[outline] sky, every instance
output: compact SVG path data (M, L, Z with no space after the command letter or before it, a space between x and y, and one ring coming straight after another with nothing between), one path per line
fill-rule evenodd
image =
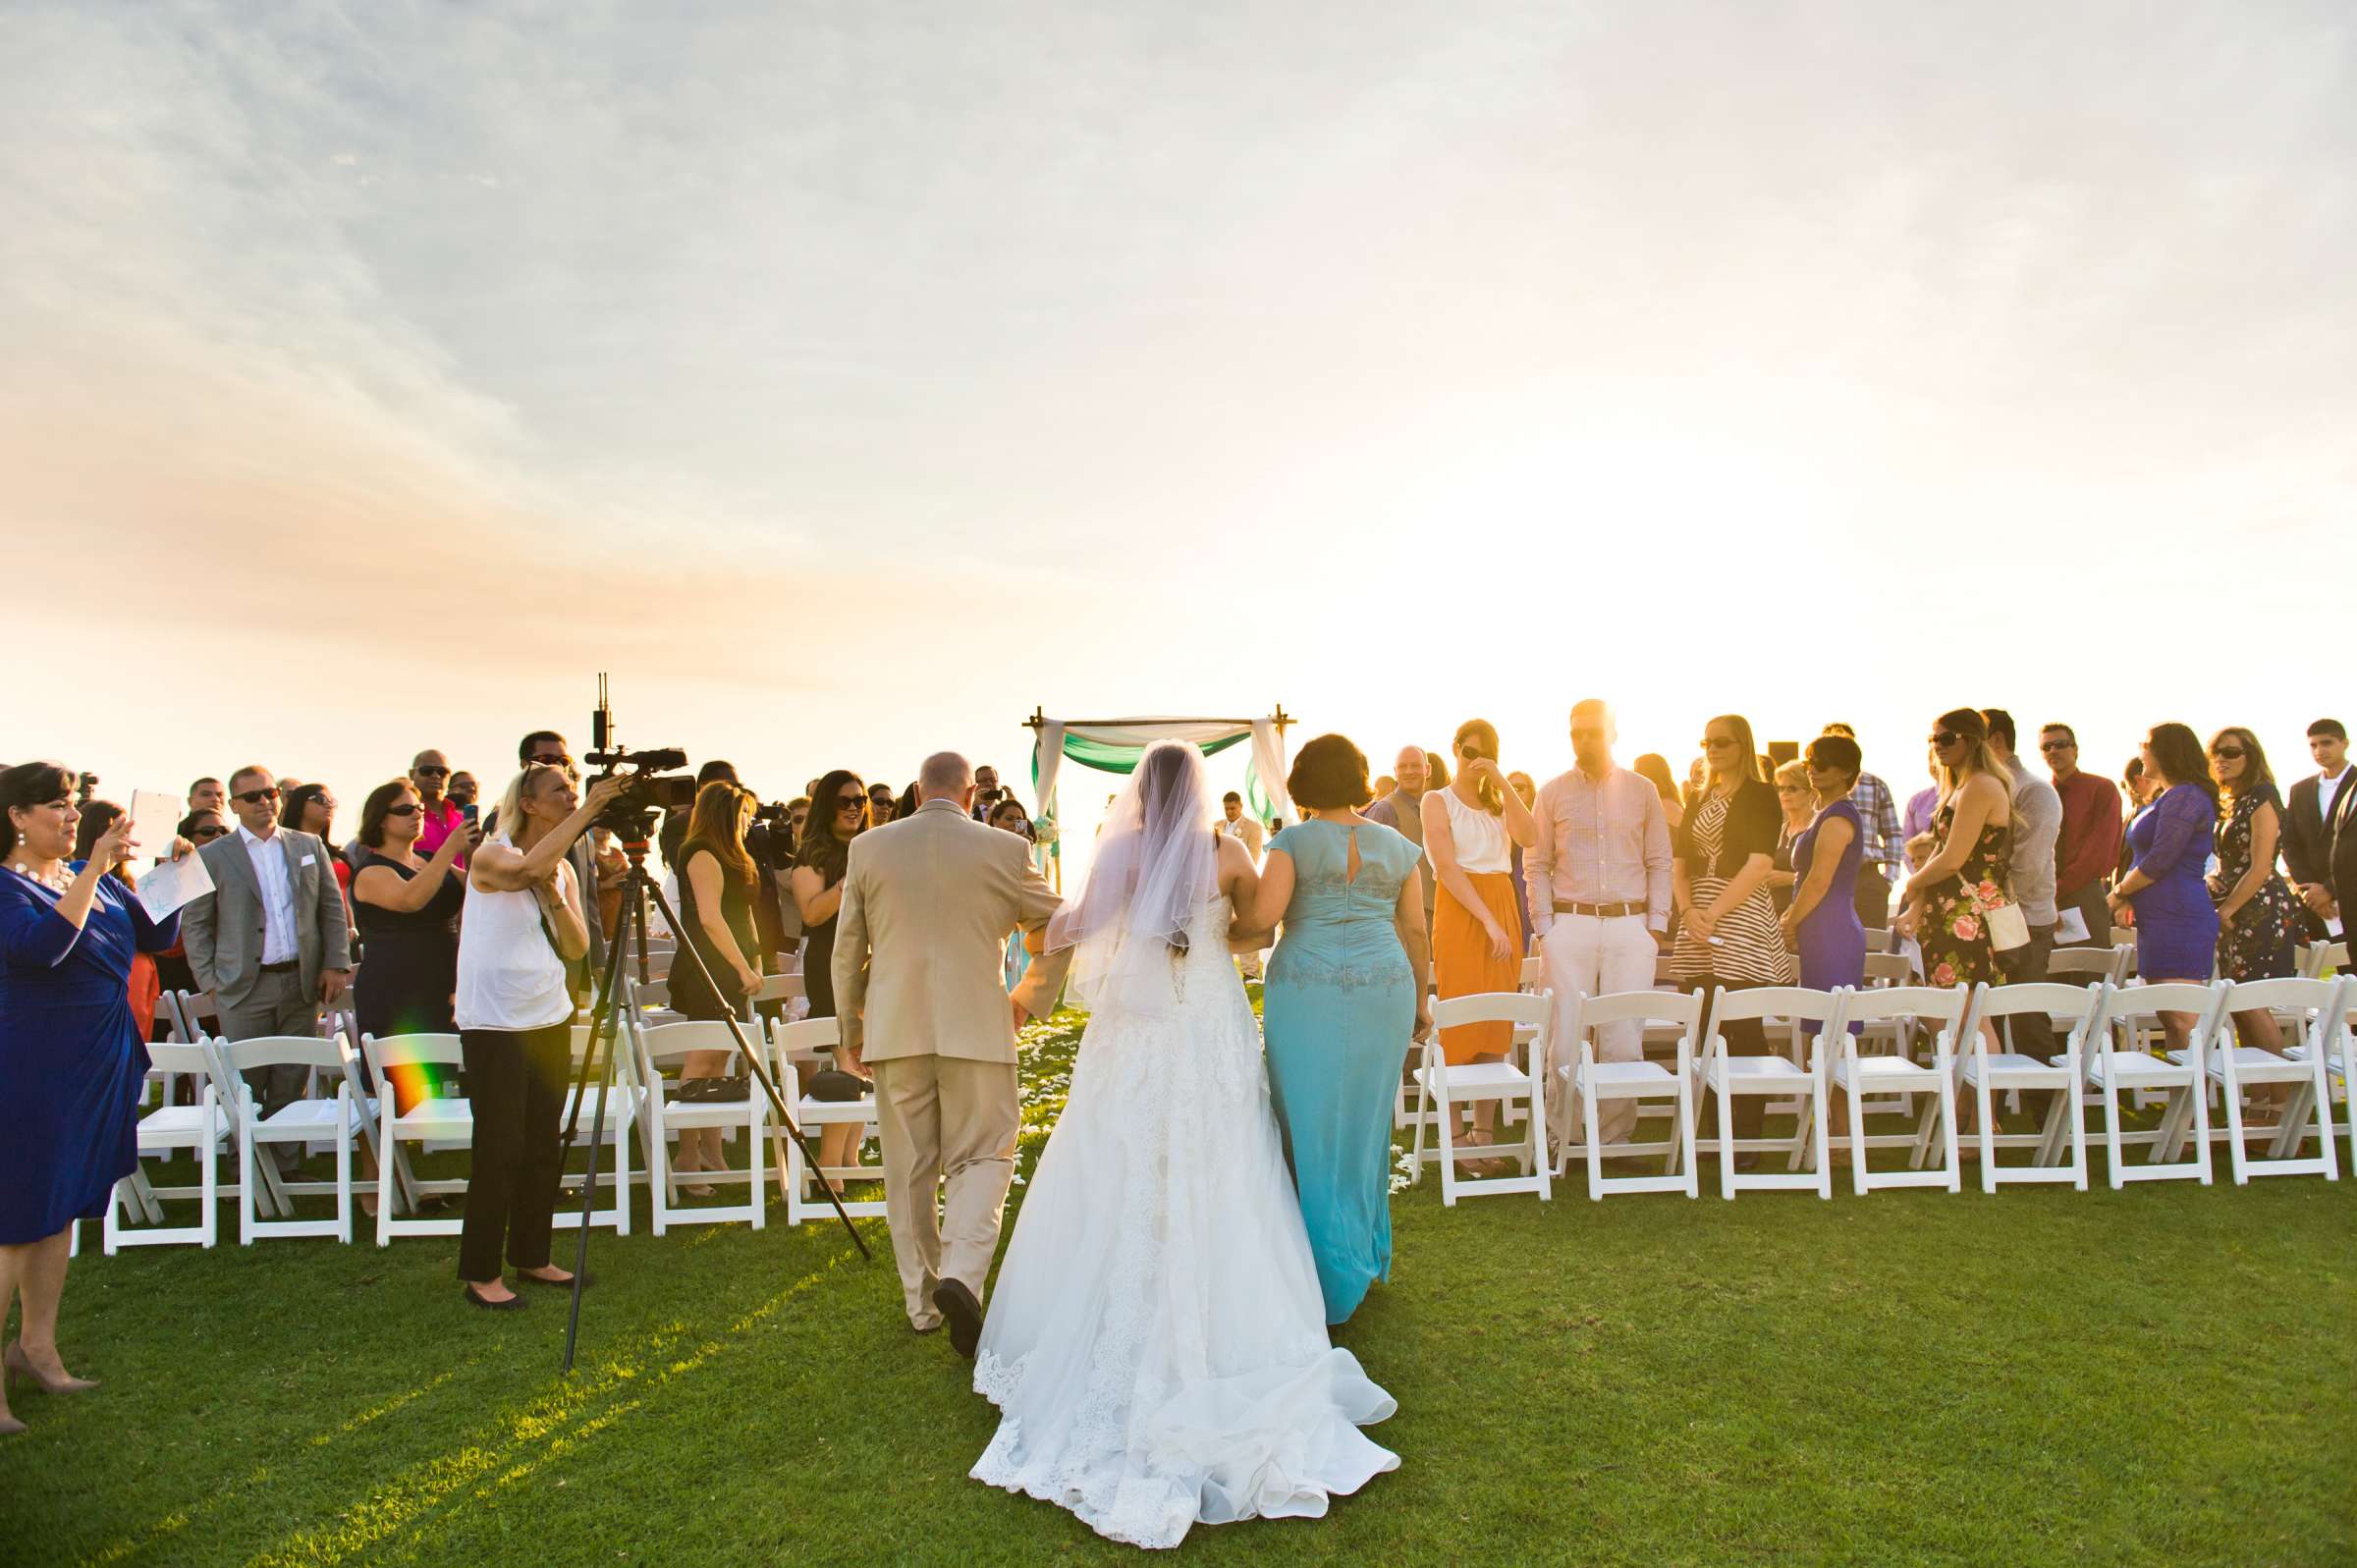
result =
M2310 718L2357 709L2341 656L2357 544L2357 10L2337 0L2087 4L1416 3L201 5L0 0L0 521L14 593L0 757L60 756L121 795L253 762L338 785L349 829L364 791L433 744L493 787L526 729L585 733L596 671L609 671L625 740L733 758L767 798L840 764L900 784L938 747L1026 774L1026 717L1288 713L1387 756L1487 716L1512 769L1559 772L1573 699L1614 699L1627 756L1659 749L1681 771L1709 715L1744 712L1766 740L1845 720L1903 795L1934 715L1964 704L2075 723L2090 766L2115 772L2150 723L2250 724L2292 778Z

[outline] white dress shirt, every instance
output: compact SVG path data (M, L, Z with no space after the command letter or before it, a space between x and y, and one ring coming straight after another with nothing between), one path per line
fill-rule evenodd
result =
M260 892L265 928L261 962L266 965L297 961L299 954L292 879L287 863L287 845L276 831L268 838L259 838L243 825L237 830L247 854Z

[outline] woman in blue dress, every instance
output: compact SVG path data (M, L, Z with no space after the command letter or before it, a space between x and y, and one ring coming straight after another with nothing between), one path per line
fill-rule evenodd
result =
M159 953L177 941L178 916L158 924L107 870L132 852L130 815L118 816L83 862L69 861L80 814L72 799L73 774L53 763L28 763L0 771L0 1321L14 1294L23 1304L20 1338L1 1352L9 1382L25 1377L49 1393L80 1392L95 1384L68 1376L55 1342L73 1222L101 1217L116 1182L137 1167L136 1120L147 1059L143 1022L133 1017L127 988L135 953ZM23 1432L0 1394L0 1433Z
M1854 888L1864 842L1863 821L1850 798L1863 762L1855 739L1828 733L1811 742L1806 755L1808 781L1818 807L1813 820L1792 843L1793 896L1781 919L1787 940L1799 954L1800 985L1815 990L1864 986L1865 933L1849 891Z
M2148 984L2171 982L2209 983L2214 968L2220 922L2207 883L2207 869L2220 813L2219 791L2200 741L2188 726L2166 723L2154 726L2142 749L2143 776L2160 791L2149 807L2138 815L2125 834L2132 864L2110 896L2114 919L2136 929L2138 975ZM2191 1013L2163 1012L2167 1049L2184 1049L2197 1018Z
M1233 936L1258 942L1282 921L1284 931L1267 968L1262 1009L1269 1080L1331 1325L1347 1321L1375 1280L1388 1277L1392 1254L1389 1207L1394 1101L1411 1040L1428 1032L1430 956L1417 844L1358 813L1372 798L1365 756L1347 738L1330 733L1304 745L1288 780L1292 799L1308 818L1271 839L1254 905Z

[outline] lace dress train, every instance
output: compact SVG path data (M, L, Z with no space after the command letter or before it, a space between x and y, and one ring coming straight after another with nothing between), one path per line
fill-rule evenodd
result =
M1319 1283L1271 1108L1258 1029L1223 942L1228 905L1217 900L1198 916L1188 957L1173 960L1170 996L1153 1004L1100 1008L1083 1037L1067 1105L1031 1181L993 1295L977 1358L975 1387L1001 1408L1002 1423L971 1477L1069 1508L1103 1536L1144 1546L1176 1546L1194 1523L1324 1515L1331 1495L1351 1492L1398 1460L1358 1431L1397 1408L1348 1352L1329 1344Z

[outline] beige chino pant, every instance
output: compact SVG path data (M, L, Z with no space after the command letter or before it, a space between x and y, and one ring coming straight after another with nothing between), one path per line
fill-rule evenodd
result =
M931 1295L940 1280L958 1279L981 1302L1001 1230L1004 1206L1014 1170L1020 1122L1016 1065L923 1054L869 1061L876 1089L889 1227L910 1323L923 1329L941 1321Z

